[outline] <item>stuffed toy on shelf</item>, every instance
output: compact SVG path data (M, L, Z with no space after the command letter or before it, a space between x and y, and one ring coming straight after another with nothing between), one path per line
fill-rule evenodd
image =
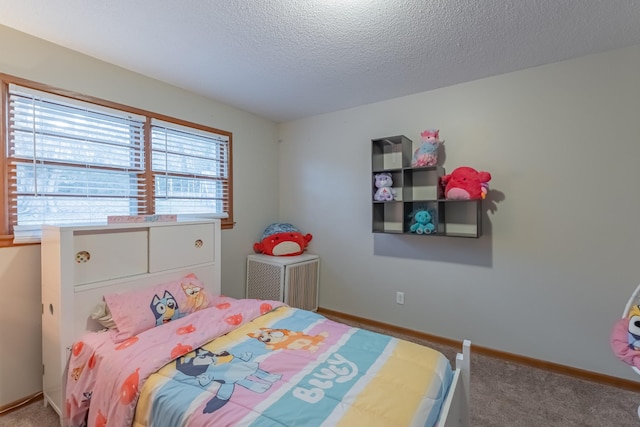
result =
M312 234L302 234L298 228L288 223L273 223L266 228L259 243L257 241L253 246L255 252L274 256L291 256L300 255L304 252L312 238Z
M435 226L433 223L433 214L427 209L418 209L413 215L413 219L414 223L410 227L410 232L418 234L431 234L435 232Z
M433 166L437 165L438 161L438 152L439 148L442 143L439 139L439 130L433 129L429 129L422 132L421 135L422 143L414 152L411 164L412 167Z
M489 172L479 171L473 168L466 166L456 168L451 174L443 175L440 182L444 187L444 195L447 200L472 200L485 198L489 187L488 183L491 179L491 175Z
M375 186L377 189L374 195L374 200L379 201L391 201L395 200L396 196L396 190L392 188L393 184L393 180L390 173L379 173L375 175Z

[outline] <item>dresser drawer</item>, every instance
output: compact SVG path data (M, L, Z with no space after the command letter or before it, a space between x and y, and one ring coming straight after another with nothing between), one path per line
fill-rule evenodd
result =
M154 272L203 263L213 262L215 253L214 242L214 224L190 224L185 225L166 227L155 227L150 229L149 244L150 251L149 260L149 271Z
M133 229L116 232L86 232L74 234L74 285L78 285L147 273L148 269L148 229Z

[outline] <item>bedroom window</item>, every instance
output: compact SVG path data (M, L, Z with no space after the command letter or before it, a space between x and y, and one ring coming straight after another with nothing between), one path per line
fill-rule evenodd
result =
M231 133L83 96L70 96L65 92L35 84L31 86L4 80L2 86L4 103L3 114L5 147L3 181L5 207L0 217L4 214L5 243L13 233L15 244L39 241L40 224L54 224L105 223L108 215L178 214L222 217L224 229L232 226L230 191L230 163Z
M229 138L223 135L189 129L173 124L153 119L151 123L151 143L152 171L154 179L154 190L155 210L156 214L206 214L212 212L227 212L225 201L228 199L228 152Z

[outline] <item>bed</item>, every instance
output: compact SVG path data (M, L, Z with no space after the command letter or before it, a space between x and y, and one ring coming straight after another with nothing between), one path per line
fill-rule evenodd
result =
M56 396L53 384L44 384L45 398L60 414L62 426L232 426L359 426L469 426L470 343L466 340L453 368L442 353L414 343L336 322L310 311L290 307L280 301L229 298L220 294L220 220L159 224L123 224L95 227L48 227L43 234L43 303L51 308L43 313L43 341L63 351L61 394ZM135 245L129 239L147 241L141 263L147 270L118 273L119 262L108 261L109 267L87 265L83 255L92 261L127 257L126 248L145 248L145 244ZM107 271L97 276L81 271L85 268ZM81 257L65 269L66 256ZM55 325L46 331L44 322ZM65 281L73 289L65 292ZM53 363L44 356L45 365ZM54 331L58 336L45 338Z

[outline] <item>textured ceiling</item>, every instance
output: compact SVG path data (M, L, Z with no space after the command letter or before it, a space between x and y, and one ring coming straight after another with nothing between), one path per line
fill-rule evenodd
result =
M0 0L0 20L1 24L276 121L281 122L406 95L610 49L640 43L640 0L249 0Z

